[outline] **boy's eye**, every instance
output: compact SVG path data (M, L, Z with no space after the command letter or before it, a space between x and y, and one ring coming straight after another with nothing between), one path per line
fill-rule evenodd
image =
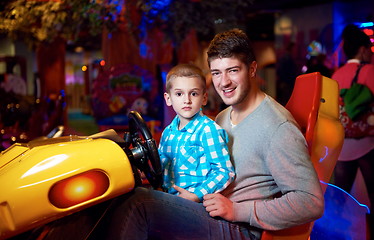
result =
M182 96L182 93L178 92L177 91L176 96Z
M197 92L192 92L191 95L195 97L199 95L198 94Z

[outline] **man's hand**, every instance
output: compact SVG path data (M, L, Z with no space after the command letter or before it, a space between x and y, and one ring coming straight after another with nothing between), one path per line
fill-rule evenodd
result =
M174 185L173 184L173 188L180 193L179 194L178 196L195 202L200 202L200 201L196 194L190 192L178 186Z
M206 209L210 216L215 217L220 217L228 221L233 221L234 217L233 202L219 193L215 193L213 194L208 194L203 197L203 205Z

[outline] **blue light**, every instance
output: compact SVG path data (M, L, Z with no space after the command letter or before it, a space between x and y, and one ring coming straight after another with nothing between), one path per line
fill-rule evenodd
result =
M167 72L163 71L162 70L161 77L162 75L163 84L167 83L166 82Z
M329 147L325 146L325 155L321 158L320 158L319 162L322 162L328 155L328 148Z
M147 48L148 48L146 44L143 42L141 44L140 42L139 48L140 54L144 59L147 55L147 50L148 52Z
M324 182L325 181L320 180L320 182L324 184L335 188L340 190L345 193L360 206L364 207L367 211L368 214L370 214L370 210L368 206L364 204L362 204L357 200L350 194L341 188L333 184Z
M367 239L366 236L367 221L366 217L370 210L366 205L361 204L353 197L345 191L335 185L321 181L321 184L327 187L324 196L325 203L323 216L319 219L315 221L310 238L311 239L338 239L342 240Z
M360 28L364 28L373 27L374 25L374 23L372 22L365 22L363 23L356 23L356 25Z
M151 0L145 3L147 9L149 10L143 14L139 25L140 33L140 37L142 38L146 36L146 32L148 27L151 26L157 22L156 20L159 19L165 20L168 19L170 13L169 10L170 5L173 0Z

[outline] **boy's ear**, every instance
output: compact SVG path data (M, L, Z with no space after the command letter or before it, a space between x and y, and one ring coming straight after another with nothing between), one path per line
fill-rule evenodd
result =
M170 96L166 91L164 94L164 96L165 102L167 106L171 106L172 105L171 101Z
M207 104L208 100L208 94L206 91L203 95L203 100L202 105L205 106Z

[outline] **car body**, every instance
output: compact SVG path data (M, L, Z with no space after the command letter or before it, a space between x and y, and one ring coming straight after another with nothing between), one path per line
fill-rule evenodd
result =
M125 152L116 142L108 139L72 136L32 141L27 144L16 143L1 153L0 158L0 180L1 184L0 199L0 239L7 238L88 207L132 190L135 185L134 176L130 162Z

